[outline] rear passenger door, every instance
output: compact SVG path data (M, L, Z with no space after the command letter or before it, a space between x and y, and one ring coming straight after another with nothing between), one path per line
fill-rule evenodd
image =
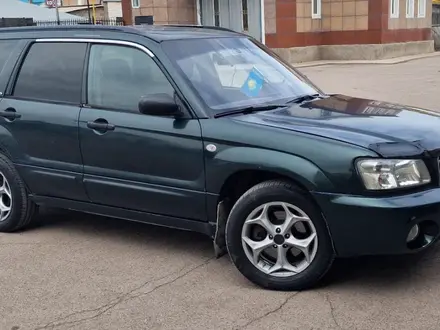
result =
M34 42L30 46L13 75L8 88L0 104L0 140L7 144L5 148L11 153L13 161L32 193L45 196L60 197L78 200L87 200L82 181L83 170L82 159L79 146L78 125L84 64L88 45L83 43Z

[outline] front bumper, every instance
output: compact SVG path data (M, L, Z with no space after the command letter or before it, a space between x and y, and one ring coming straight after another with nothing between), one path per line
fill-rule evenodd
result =
M438 239L440 224L440 188L406 195L391 197L381 197L373 198L369 197L320 193L312 193L315 199L321 208L328 225L333 241L337 255L341 257L348 257L366 255L401 254L419 251L426 248ZM429 235L433 237L431 244L416 248L407 244L408 233L415 224L420 224L422 228L427 228Z

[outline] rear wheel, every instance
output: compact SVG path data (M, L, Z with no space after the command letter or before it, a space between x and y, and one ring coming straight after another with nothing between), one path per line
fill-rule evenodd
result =
M329 269L334 259L334 253L329 233L325 222L320 212L312 201L308 198L306 193L290 183L282 181L268 181L257 185L250 189L236 202L229 216L226 229L226 240L229 253L235 265L242 274L251 281L265 288L279 290L301 290L309 288L316 284Z
M13 232L24 228L30 223L37 210L37 206L30 200L24 183L10 160L4 155L0 153L0 232Z

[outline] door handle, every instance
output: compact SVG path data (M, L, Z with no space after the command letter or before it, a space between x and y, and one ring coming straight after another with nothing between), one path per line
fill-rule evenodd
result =
M91 121L87 122L87 127L94 130L101 132L112 131L115 129L115 125L111 124L109 124L106 120L102 119L97 119L99 120Z
M6 118L7 119L11 121L15 120L16 119L21 118L21 114L17 113L15 109L13 108L8 108L3 111L0 111L0 117Z

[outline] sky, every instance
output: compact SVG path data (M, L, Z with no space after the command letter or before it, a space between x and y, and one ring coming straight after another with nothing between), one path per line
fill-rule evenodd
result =
M32 3L39 4L44 3L45 0L32 0ZM20 0L20 1L29 3L29 0Z

